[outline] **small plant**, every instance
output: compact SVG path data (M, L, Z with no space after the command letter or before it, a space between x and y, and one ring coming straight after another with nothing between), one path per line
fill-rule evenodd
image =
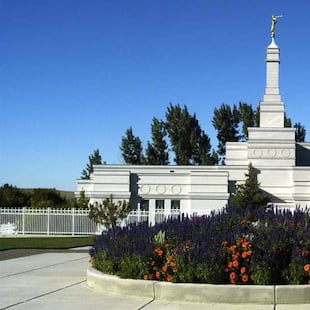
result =
M254 285L267 285L271 283L272 276L270 267L264 262L262 262L255 264L251 269L251 279Z
M154 236L154 238L155 244L160 246L164 244L165 244L166 236L165 237L165 232L161 230Z
M222 242L223 250L223 254L227 260L227 265L224 271L228 274L229 278L229 282L232 284L247 284L249 281L249 273L250 259L253 253L252 248L251 242L246 238L238 238L236 242L230 245L227 240Z
M300 260L295 259L297 260L292 261L285 270L284 270L282 275L285 280L286 280L288 284L295 285L301 284L303 283L304 273L303 266L300 261Z
M123 200L116 203L113 200L113 195L111 194L109 198L103 200L102 204L90 205L89 216L95 223L99 224L103 224L106 228L110 228L114 229L121 221L127 217L130 211L130 207L129 202Z

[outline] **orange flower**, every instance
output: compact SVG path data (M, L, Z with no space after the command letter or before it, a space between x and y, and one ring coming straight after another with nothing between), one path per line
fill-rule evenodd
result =
M239 266L239 262L236 260L235 259L232 263L233 267L237 268Z
M155 250L156 254L160 249L160 247L156 247Z
M162 268L163 271L166 272L168 268L165 264Z
M148 278L148 275L144 275L144 280L148 280L149 276Z
M237 277L237 274L235 272L231 272L233 273L230 273L230 279L231 281L235 281Z
M242 244L243 240L244 239L241 238L237 239L237 244Z
M156 278L159 279L160 277L160 272L158 270L155 274Z
M247 250L247 255L250 256L251 256L253 252L251 251L253 250L249 250L248 252Z
M248 257L248 251L244 251L243 253L242 251L242 258L245 259Z
M242 281L243 283L247 283L249 279L247 274L244 274L242 277Z
M247 269L246 267L241 267L240 271L242 275L243 274L246 273Z
M163 254L163 250L159 249L157 252L158 257L159 256L162 256Z
M238 259L240 255L240 253L238 252L233 255L232 256L233 260L238 260Z
M177 266L175 265L177 265L175 261L171 261L170 266L173 268Z
M170 282L174 279L173 278L171 275L167 275L166 279L169 283Z
M306 264L304 267L304 271L306 272L310 272L310 264Z
M233 266L233 262L228 262L228 266L227 264L228 268L230 268L230 270Z
M245 248L247 248L248 247L250 243L247 241L246 241L242 243L242 247Z
M230 246L228 250L229 251L233 252L234 251L235 251L237 247L234 243L234 245Z
M222 246L227 246L228 242L229 241L226 240L222 241Z
M166 260L169 262L171 262L173 260L173 256L169 255Z

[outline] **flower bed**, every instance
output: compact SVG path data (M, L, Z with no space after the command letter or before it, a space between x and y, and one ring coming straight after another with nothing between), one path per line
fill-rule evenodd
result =
M171 220L152 227L142 224L109 230L95 240L94 245L90 252L92 264L94 268L107 274L112 274L124 278L152 280L172 282L190 283L271 285L288 284L308 284L310 279L310 214L308 209L291 212L286 210L247 210L239 213L232 209L225 210L208 216L196 217L183 217L177 220Z

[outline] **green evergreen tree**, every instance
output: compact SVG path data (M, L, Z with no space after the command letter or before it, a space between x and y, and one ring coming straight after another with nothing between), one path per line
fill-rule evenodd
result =
M158 118L153 118L153 122L151 126L152 138L152 143L148 142L148 145L146 151L146 160L147 164L152 165L167 165L169 164L169 160L168 145L165 139L167 133L164 122L157 119Z
M249 173L245 174L246 178L245 183L237 186L236 193L233 200L235 207L241 210L244 210L249 207L256 209L263 207L265 208L267 204L270 200L268 195L264 194L260 188L260 184L257 179L257 174L255 169L251 163L250 163L248 167L248 172Z
M110 228L114 229L121 221L127 217L130 211L130 203L124 200L116 203L113 200L113 195L111 194L109 198L107 198L100 204L90 205L89 216L95 223L104 225L106 228Z
M89 161L89 162L86 167L82 172L81 177L81 179L90 179L90 177L93 172L93 165L99 165L103 164L101 155L100 154L99 149L95 149L97 150L94 150L93 154L92 154L88 157Z
M178 165L194 165L212 163L214 160L210 151L211 149L210 139L201 128L195 114L191 115L188 110L186 104L182 109L179 104L174 106L170 103L166 113L166 126L172 149L174 151L175 157L174 161Z
M126 135L122 137L121 147L120 147L122 154L122 156L126 164L140 165L145 163L145 159L143 154L143 150L142 143L139 137L135 136L133 132L132 127L131 127L126 131Z

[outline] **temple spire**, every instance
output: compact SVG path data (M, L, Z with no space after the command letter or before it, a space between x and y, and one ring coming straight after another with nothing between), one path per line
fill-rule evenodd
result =
M275 26L277 21L281 16L276 16L272 15L271 35L272 39L271 44L267 47L266 70L266 85L264 97L263 101L260 104L260 127L275 127L280 128L284 127L284 104L281 99L279 83L280 52L279 48L275 42Z

